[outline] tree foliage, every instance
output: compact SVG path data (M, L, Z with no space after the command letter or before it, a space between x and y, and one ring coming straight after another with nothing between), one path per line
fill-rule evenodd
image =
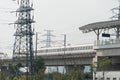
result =
M9 64L8 68L9 74L10 79L18 78L18 77L22 76L22 71L21 73L19 69L21 69L19 68L24 66L20 63L18 63L15 65Z
M34 61L34 67L33 65L34 69L35 79L38 80L40 79L43 80L45 76L45 70L46 68L45 67L44 60L41 58Z
M74 68L67 73L66 74L66 75L63 80L83 80L84 73L81 66L75 66Z
M61 73L57 72L53 72L52 74L53 76L53 80L62 80L62 78Z
M5 77L2 71L0 71L0 80L5 80Z
M111 59L107 57L104 58L99 61L98 60L98 64L97 62L99 70L104 70L104 67L110 63L111 63Z

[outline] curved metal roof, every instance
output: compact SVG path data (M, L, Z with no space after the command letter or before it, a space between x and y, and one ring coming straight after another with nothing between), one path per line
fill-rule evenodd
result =
M81 31L85 33L89 32L99 29L112 28L114 28L118 26L120 27L120 20L114 20L110 21L98 22L90 24L80 27L78 28L81 30L83 30Z

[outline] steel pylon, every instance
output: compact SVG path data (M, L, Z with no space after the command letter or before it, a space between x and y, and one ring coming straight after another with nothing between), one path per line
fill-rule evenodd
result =
M14 33L15 38L13 50L13 60L15 60L19 62L20 61L22 60L20 59L25 59L26 63L26 67L28 67L27 70L27 75L33 75L33 66L32 68L34 59L33 44L33 40L32 38L34 34L33 31L32 27L32 23L34 23L33 16L32 17L32 12L34 9L32 8L33 4L30 0L18 0L18 2L19 8L15 11L17 15L18 19L14 22L14 25L16 29L15 35Z

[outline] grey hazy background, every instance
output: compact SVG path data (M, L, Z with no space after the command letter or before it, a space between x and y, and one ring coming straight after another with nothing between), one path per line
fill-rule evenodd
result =
M34 6L33 6L35 10L34 13L35 21L37 22L32 26L35 28L35 32L42 32L40 33L45 34L44 30L47 29L54 30L53 34L55 35L66 34L67 36L67 44L75 45L77 44L90 43L94 41L96 37L94 33L82 34L81 30L80 32L78 28L79 27L85 25L89 23L97 22L101 21L110 20L110 17L114 15L113 14L111 11L111 9L118 6L118 0L33 0ZM0 52L3 52L8 54L12 54L12 51L14 39L14 35L15 29L13 25L8 25L8 23L13 23L17 18L15 13L11 13L10 11L14 11L18 8L17 1L7 0L0 0ZM39 38L42 39L42 37Z

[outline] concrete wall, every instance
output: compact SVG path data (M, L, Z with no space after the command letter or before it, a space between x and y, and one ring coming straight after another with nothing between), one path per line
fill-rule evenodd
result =
M82 65L90 65L91 64L93 59L88 57L89 58L85 57L87 58L77 58L63 59L59 59L53 60L55 59L48 59L43 61L45 61L45 65L48 66L61 66L65 64L68 65L75 65L73 64Z
M120 56L120 48L118 48L114 49L116 48L111 49L113 48L110 48L106 49L100 49L95 52L97 52L97 56Z
M120 71L97 71L95 75L95 73L93 73L93 80L96 80L94 79L98 80L120 80ZM103 79L103 78L104 78L105 79Z

